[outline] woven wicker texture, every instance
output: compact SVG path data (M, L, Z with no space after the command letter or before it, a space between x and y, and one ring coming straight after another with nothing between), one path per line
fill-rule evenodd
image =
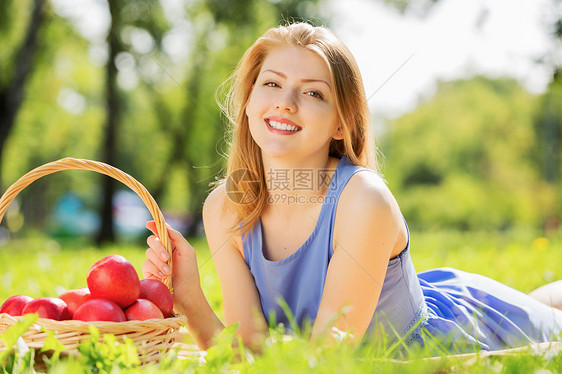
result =
M41 348L47 334L41 331L40 325L54 332L57 339L70 350L75 350L78 345L89 338L89 325L94 325L99 329L101 334L108 333L114 334L121 342L125 336L132 340L138 349L141 362L145 363L158 360L162 351L166 351L174 345L177 334L181 325L185 325L188 319L184 316L142 321L112 322L88 322L71 320L67 321L58 321L40 318L22 337L30 348ZM172 269L172 251L168 234L163 216L157 204L146 188L131 176L116 168L101 162L82 159L64 158L38 167L25 174L7 189L0 199L0 222L4 216L9 205L22 190L34 181L44 176L58 171L74 169L94 171L111 177L121 182L138 194L148 209L156 223L158 236L170 255L167 263ZM19 317L13 317L4 313L0 315L0 334L17 321ZM173 293L171 276L170 275L163 281ZM0 342L0 350L4 348Z

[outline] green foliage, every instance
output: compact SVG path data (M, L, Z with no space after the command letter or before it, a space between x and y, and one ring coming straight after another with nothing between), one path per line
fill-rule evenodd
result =
M0 14L2 14L2 21L0 24L0 54L0 83L6 82L10 76L16 62L13 55L16 48L21 42L24 36L25 31L25 27L30 16L30 8L31 0L22 1L10 0L0 0Z
M30 351L21 340L17 340L36 322L38 316L37 314L28 314L11 326L0 335L0 338L6 347L5 350L0 351L0 369L2 369L2 374L15 373L27 371L31 371L33 367L34 351ZM11 350L15 345L15 350Z
M536 156L536 168L541 171L543 178L555 192L558 197L562 195L561 181L562 177L562 105L562 77L559 73L554 80L550 83L545 94L541 97L540 106L540 110L537 114L535 124L535 132L537 133L538 149ZM555 203L550 205L547 214L554 217L559 216L562 209L562 199L558 198Z
M99 330L93 326L89 326L90 337L88 341L80 344L77 349L82 354L78 358L86 368L87 366L87 371L93 373L108 374L118 370L129 369L134 368L140 364L136 347L131 339L125 338L123 343L118 342L116 338L113 334L104 334L102 338L104 340L99 342L100 336Z
M531 225L539 226L544 218L546 209L554 202L550 188L542 181L533 161L538 145L534 129L534 117L538 101L513 80L478 77L472 79L441 83L434 97L422 104L413 112L394 121L382 143L383 152L386 156L385 175L406 217L412 226L423 228L436 227L446 227L460 229L504 228Z
M417 271L422 271L441 266L450 266L459 269L484 275L527 293L540 286L562 278L562 238L559 234L555 236L544 237L528 230L515 230L504 232L476 232L472 231L464 232L452 231L420 232L414 231L411 236L412 252L412 258Z
M209 0L179 2L176 13L164 12L159 2L136 0L123 3L116 15L123 26L118 38L124 52L119 57L121 64L117 64L120 96L123 104L122 125L117 136L118 167L132 175L155 194L163 209L181 217L192 216L196 221L200 216L202 203L209 189L209 185L221 171L224 162L226 122L221 115L215 99L216 90L234 68L244 51L266 28L277 25L280 20L290 18L304 19L317 16L317 0L300 3L293 0L229 2ZM47 2L46 13L47 18L39 37L39 48L26 89L26 95L13 130L7 140L2 162L0 180L5 187L34 167L67 156L100 160L106 112L105 102L104 40L83 37L71 16L59 12L58 7ZM24 230L33 227L45 228L50 220L49 213L53 205L62 194L69 191L75 192L95 207L99 205L100 177L94 174L70 172L30 186L22 192L21 206L25 217ZM31 2L2 0L0 9L5 19L1 27L6 30L0 36L0 82L10 75L16 63L11 55L23 36ZM165 49L166 42L181 34L185 39L180 49L184 52L177 56L178 47ZM95 6L105 7L104 1Z
M212 373L220 373L228 370L235 356L235 350L233 345L236 339L234 334L238 326L236 323L225 328L216 339L216 344L209 348L205 356L205 372ZM243 347L240 344L239 347Z

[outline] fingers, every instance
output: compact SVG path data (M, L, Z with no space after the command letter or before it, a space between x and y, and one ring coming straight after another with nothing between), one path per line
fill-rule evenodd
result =
M171 240L176 240L183 239L182 235L179 231L175 230L170 226L166 223L166 227L168 232L168 234ZM158 236L158 234L156 224L154 220L153 220L146 222L146 228L152 232L157 236Z
M164 277L161 274L160 270L153 264L150 261L146 260L142 265L142 270L143 278L146 279L156 279L162 281Z
M150 248L147 249L146 254L147 261L143 265L143 273L146 268L146 272L155 276L162 278L170 274L171 274L171 270L167 263L169 256L165 248L160 241L155 235L148 236L147 243Z
M168 234L169 236L172 241L185 241L185 239L181 233L179 231L175 230L167 224L166 223Z
M146 252L146 258L167 274L169 274L169 269L167 265L167 261L169 261L169 255L165 247L161 243L159 239L152 234L147 240L147 242L150 247Z
M159 240L159 234L158 234L155 221L151 220L153 221L148 221L146 224L146 228L155 234L147 239L147 242L152 248L151 241L152 240L156 239L156 242L152 242L157 244L159 246L158 247L154 249L158 250L163 249L162 257L163 256L165 256L167 261L167 252L166 248L162 245L161 244ZM173 240L171 243L173 248L174 245ZM166 226L169 228L168 224ZM168 236L170 236L169 233Z
M188 251L193 249L192 247L179 231L175 230L166 224L168 235L169 236L173 251L179 250L180 254L184 254ZM156 237L158 237L155 221L150 221L146 223L146 228L153 232Z
M155 233L147 238L147 243L149 247L146 253L146 260L143 264L142 269L145 278L155 278L161 280L171 274L171 270L167 262L172 260L165 247L157 236L156 231L156 225L154 220L146 223L146 228ZM170 243L173 250L172 252L174 267L174 279L177 281L186 278L186 274L193 274L193 269L189 268L194 266L196 271L196 254L193 248L183 236L177 231L167 226L168 235L170 239Z
M159 238L154 235L150 235L147 239L147 243L152 250L153 250L155 255L161 259L163 261L167 261L169 257L167 250L161 242Z
M146 226L146 228L152 232L156 235L157 235L157 233L156 224L154 220L150 220L152 221L148 221L145 226Z

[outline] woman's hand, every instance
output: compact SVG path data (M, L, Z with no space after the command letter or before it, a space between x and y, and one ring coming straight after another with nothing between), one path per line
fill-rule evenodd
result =
M177 231L167 226L168 233L172 249L172 284L174 291L174 306L181 308L187 302L190 302L184 298L190 298L190 294L197 294L201 292L199 275L195 251L185 238ZM144 278L161 280L170 274L170 269L166 263L169 256L164 246L156 235L157 233L155 221L148 221L146 227L155 234L150 235L147 240L149 247L146 252L146 256L147 260L142 264L142 271ZM186 313L182 309L181 313Z
M174 311L188 316L187 327L190 334L201 349L205 350L213 344L213 339L225 328L210 306L201 288L195 250L179 232L167 226L172 249L172 280L174 303ZM146 227L155 234L148 237L147 242L150 248L146 252L146 260L142 266L143 277L161 280L170 273L166 263L168 256L167 251L156 235L157 233L155 221L148 221Z

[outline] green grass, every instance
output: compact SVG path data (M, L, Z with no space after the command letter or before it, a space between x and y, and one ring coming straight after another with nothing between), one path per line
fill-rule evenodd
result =
M529 231L509 232L449 232L441 231L439 232L428 232L412 233L411 238L412 258L417 271L421 271L442 266L448 266L485 275L524 292L529 292L542 285L562 278L562 235L545 237Z
M448 357L438 360L419 360L424 352L406 358L412 362L390 360L383 351L369 345L354 351L346 344L318 345L309 343L306 338L297 336L288 339L274 329L261 355L254 355L231 348L232 331L228 330L222 336L222 343L209 350L204 366L195 359L179 360L171 353L159 364L139 368L116 357L104 361L110 365L95 369L91 365L92 359L63 359L50 365L50 373L75 372L110 372L114 362L113 372L140 372L152 373L199 372L203 373L220 372L264 373L285 372L359 373L368 372L386 373L453 372L534 372L541 370L554 373L562 371L562 354L534 354L530 352L504 357L486 357L470 360ZM485 275L523 291L527 292L547 282L562 278L562 236L545 238L528 231L497 233L469 232L413 232L411 238L412 257L417 271L443 266L449 266ZM140 272L146 246L131 244L108 246L100 249L86 243L77 241L59 241L39 236L26 239L14 240L0 248L0 302L13 294L27 294L33 297L56 296L66 289L86 287L86 273L94 262L109 254L117 253L127 257ZM196 247L203 289L215 311L222 319L222 308L220 287L205 239L195 239L190 242Z

